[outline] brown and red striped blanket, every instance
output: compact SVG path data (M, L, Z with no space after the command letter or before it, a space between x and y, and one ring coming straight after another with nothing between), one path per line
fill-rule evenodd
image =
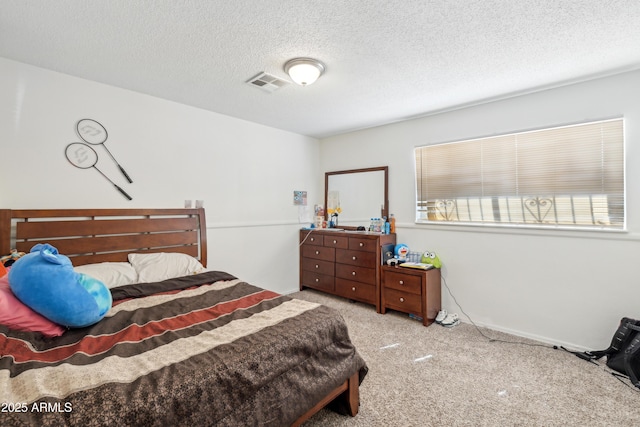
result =
M39 334L15 331L0 327L0 426L196 426L289 425L356 371L363 379L368 369L350 341L345 323L340 315L328 307L280 295L251 285L223 272L209 272L155 283L131 285L112 289L114 305L105 318L93 326L68 331L60 337L48 339Z

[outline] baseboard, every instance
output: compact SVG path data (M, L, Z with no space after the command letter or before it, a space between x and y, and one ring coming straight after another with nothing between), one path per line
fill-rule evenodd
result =
M500 332L509 334L514 336L537 341L541 343L559 347L563 346L568 349L574 351L584 351L593 350L574 343L562 342L546 337L534 334L527 333L517 330L480 322L474 321L477 326ZM471 324L469 320L461 316L461 322Z

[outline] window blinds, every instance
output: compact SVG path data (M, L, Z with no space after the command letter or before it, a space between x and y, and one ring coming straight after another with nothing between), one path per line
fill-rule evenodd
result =
M624 152L623 119L601 121L421 147L415 149L416 171L416 197L417 221L426 221L581 227L605 229L623 229L625 223L624 202Z

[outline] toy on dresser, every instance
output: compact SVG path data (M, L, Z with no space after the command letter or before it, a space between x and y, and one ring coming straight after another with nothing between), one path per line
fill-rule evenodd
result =
M409 253L409 247L405 244L397 244L395 248L395 258L399 260L401 262L405 262Z
M421 263L430 264L434 266L436 268L441 268L442 264L438 256L435 252L425 251L427 252L424 252L421 258Z
M393 249L393 256L386 259L385 263L388 265L395 266L405 262L407 262L407 258L409 253L409 247L405 244L397 244Z
M416 252L410 252L408 246L404 244L397 244L394 251L395 254L393 258L387 260L385 264L394 266L398 265L407 268L414 268L426 270L433 268L441 268L442 264L441 261L436 253L432 251L426 251L421 254Z

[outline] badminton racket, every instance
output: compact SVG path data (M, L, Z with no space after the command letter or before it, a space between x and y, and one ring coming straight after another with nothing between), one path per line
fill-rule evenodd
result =
M86 144L77 142L68 144L65 150L65 155L68 161L74 166L81 169L87 169L94 168L106 179L124 196L129 200L133 199L120 187L109 178L99 169L95 166L98 160L98 156L95 150L90 146Z
M121 165L117 161L110 151L108 149L105 144L108 137L108 134L104 126L95 120L91 119L83 119L78 121L76 128L79 137L85 142L92 145L102 145L113 160L129 183L132 183L132 180Z

